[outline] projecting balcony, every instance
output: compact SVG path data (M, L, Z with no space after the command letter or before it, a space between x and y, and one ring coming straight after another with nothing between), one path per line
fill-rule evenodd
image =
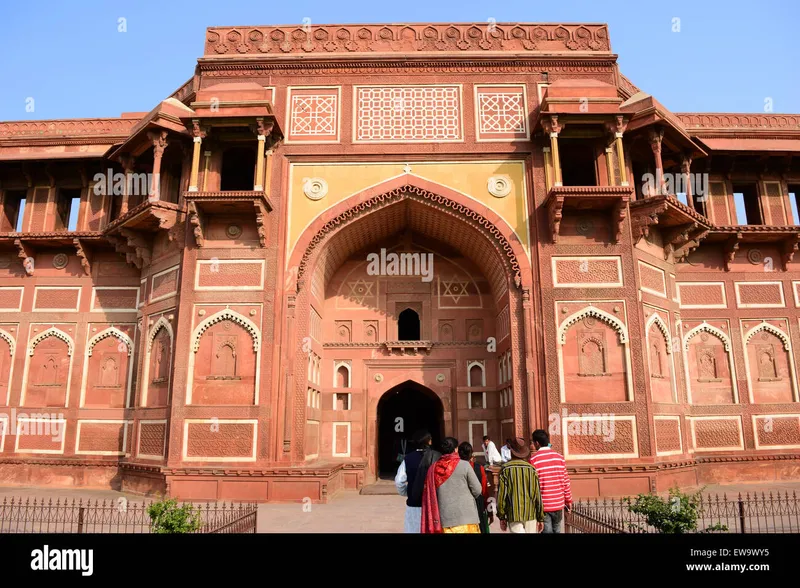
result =
M266 247L267 237L266 214L274 209L268 194L264 191L243 191L187 191L183 193L187 208L189 222L192 227L196 245L203 248L205 241L205 215L253 215L257 228L260 246Z
M154 233L160 230L168 231L174 227L183 211L180 205L165 201L148 198L121 215L107 226L106 233L114 233L124 228L139 232Z
M384 344L390 354L413 355L420 353L429 354L434 344L432 341L386 341Z
M649 236L651 226L656 225L660 228L664 247L665 260L669 259L670 255L679 260L685 259L688 254L699 246L700 242L707 237L712 226L710 221L704 216L678 200L674 195L656 195L639 200L630 203L631 224L634 243L638 243L643 238Z
M611 216L612 240L616 243L622 239L622 229L627 212L627 206L634 190L628 186L556 186L550 189L545 205L547 209L552 243L558 243L561 221L565 210L587 211L604 211Z
M708 234L707 241L711 243L721 244L724 249L725 270L729 272L741 244L756 245L767 245L777 246L781 255L781 266L784 271L788 271L788 264L792 261L800 243L800 226L743 225L712 227ZM753 248L748 251L748 259L753 263L759 263L770 264L769 258L755 257L757 249ZM770 270L777 270L777 267L769 267Z

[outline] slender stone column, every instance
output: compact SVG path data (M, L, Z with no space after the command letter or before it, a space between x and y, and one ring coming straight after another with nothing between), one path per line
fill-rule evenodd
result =
M151 200L160 200L160 171L163 154L168 144L167 137L167 131L161 131L157 132L149 132L148 136L153 143L154 153L152 177L149 196Z
M542 125L545 131L549 134L551 155L553 161L554 177L554 187L562 186L562 179L558 146L558 135L563 128L558 122L558 115L551 115L549 118L542 121Z
M199 120L195 119L192 121L193 127L193 154L189 188L188 191L193 192L198 191L198 181L200 157L202 140L205 136L200 127Z
M131 175L135 168L135 158L128 154L120 155L120 162L123 168L123 172L125 177L124 194L123 192L119 216L126 214L129 209L130 200L132 189Z
M656 171L656 179L659 189L659 193L663 193L664 185L664 181L662 157L662 143L664 132L663 128L656 128L654 129L650 129L648 137L654 156Z

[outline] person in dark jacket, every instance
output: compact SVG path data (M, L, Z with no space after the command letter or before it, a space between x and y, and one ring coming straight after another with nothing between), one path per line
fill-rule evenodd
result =
M481 495L475 499L480 521L479 524L481 533L488 534L493 517L487 510L488 500L490 495L489 490L488 477L484 466L476 462L473 457L473 446L468 442L462 442L458 447L458 453L461 460L468 462L473 469L481 485Z
M420 533L422 498L426 476L429 468L434 463L441 457L441 453L432 449L432 436L428 431L421 430L414 432L413 439L415 449L406 455L398 470L395 480L396 487L400 495L408 497L406 501L407 506L405 515L404 528L404 533Z

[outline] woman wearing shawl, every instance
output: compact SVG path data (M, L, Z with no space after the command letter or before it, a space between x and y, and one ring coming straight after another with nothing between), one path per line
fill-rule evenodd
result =
M423 495L421 533L480 533L480 519L475 499L483 494L481 484L469 463L461 460L456 450L459 441L451 437L446 437L442 444L442 457L428 469Z
M484 468L481 464L475 462L473 455L473 448L471 444L467 442L462 442L458 447L458 452L460 459L469 463L481 484L482 492L475 500L480 520L480 532L487 535L490 531L490 527L492 515L487 512L487 507L489 496L488 477Z

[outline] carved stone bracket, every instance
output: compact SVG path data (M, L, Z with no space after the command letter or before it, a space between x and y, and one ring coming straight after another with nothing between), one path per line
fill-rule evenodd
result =
M86 276L91 276L91 268L90 261L87 255L87 250L78 238L73 239L73 243L76 249L76 253L81 262L82 267Z
M254 202L255 213L255 217L260 245L264 249L267 245L266 211L263 203L256 199Z
M549 199L548 208L548 217L551 235L551 240L553 244L557 243L559 235L561 221L563 217L563 209L565 197L561 196L556 196Z
M742 233L740 232L727 240L724 245L725 261L725 271L731 271L731 266L740 247L740 244L742 240Z
M678 226L663 232L664 249L665 260L669 260L670 254L674 253L678 250L690 240L690 233L698 227L698 223L694 222Z
M191 226L196 245L199 249L204 246L204 237L201 217L196 205L192 200L188 204L188 221Z
M23 266L25 271L28 276L33 276L34 272L34 263L33 250L19 239L15 239L14 244L18 250L18 255L22 260Z
M128 245L126 240L116 235L107 235L106 238L109 242L113 244L116 252L126 257L126 262L140 269L142 267L140 258L138 258L134 249Z
M151 245L141 232L126 228L120 228L120 234L127 239L128 246L134 249L136 257L141 261L137 266L139 268L150 263L151 255Z
M689 254L691 253L699 247L700 243L711 231L701 226L693 232L692 232L688 241L680 250L675 253L676 256L679 261L685 261Z
M559 134L563 129L565 125L563 123L559 123L558 119L558 115L553 114L548 117L542 118L541 123L543 129L548 135L555 134Z
M631 225L634 242L637 245L642 238L649 237L650 233L650 227L659 223L659 215L665 212L669 206L665 202L656 207L641 214L632 213L631 221Z
M614 206L612 210L612 219L611 217L613 231L612 236L614 243L619 243L622 239L623 230L624 226L624 222L627 216L628 204L628 198L621 198Z
M791 237L783 241L781 253L783 267L784 271L788 271L788 265L793 259L795 252L798 251L798 246L800 243L800 235L795 234Z

